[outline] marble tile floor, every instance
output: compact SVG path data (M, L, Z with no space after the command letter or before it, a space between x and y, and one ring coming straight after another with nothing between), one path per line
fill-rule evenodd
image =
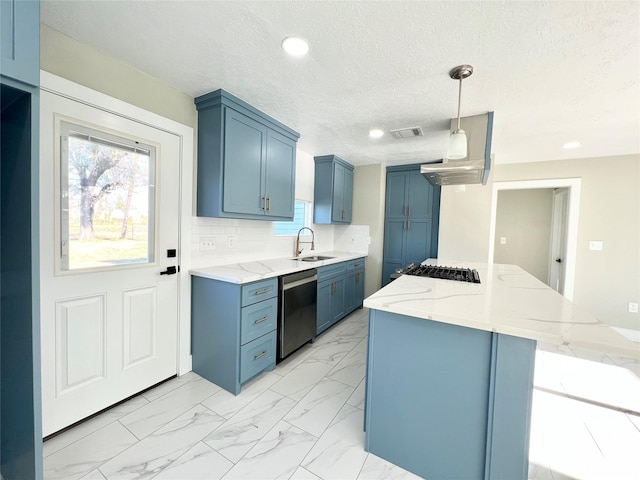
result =
M157 479L161 480L218 479L321 479L325 480L414 479L420 478L364 450L363 412L367 325L367 309L357 311L277 366L275 371L264 374L244 387L240 395L234 396L192 373L171 380L69 430L44 443L44 479ZM570 399L550 392L552 388L566 391L571 382L564 380L553 365L554 350L541 348L544 367L536 372L536 381L549 388L534 391L529 479L534 480L559 480L576 479L613 480L640 477L640 417ZM575 352L562 352L562 359ZM628 367L630 362L618 361Z

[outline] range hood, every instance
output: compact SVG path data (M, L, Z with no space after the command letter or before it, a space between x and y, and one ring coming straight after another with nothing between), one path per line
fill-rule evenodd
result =
M468 144L468 157L458 160L443 160L442 162L425 164L421 165L420 171L429 182L436 186L476 184L486 185L491 164L491 143L494 112L488 112L484 114L460 118L462 129L466 132ZM457 126L457 119L451 119L451 126L452 132Z

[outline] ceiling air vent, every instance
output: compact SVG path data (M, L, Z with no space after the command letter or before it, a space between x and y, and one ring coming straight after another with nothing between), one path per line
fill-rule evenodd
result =
M389 131L394 138L399 139L414 137L419 136L423 136L423 132L421 127L417 126L418 127L408 127L399 129L391 130Z

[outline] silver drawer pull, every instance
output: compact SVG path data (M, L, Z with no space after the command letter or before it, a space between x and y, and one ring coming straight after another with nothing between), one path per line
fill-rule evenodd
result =
M267 316L265 316L261 318L254 321L254 324L258 324L268 320L270 318Z
M271 287L270 289L269 287L264 289L256 291L254 295L259 295L270 292L271 291Z
M268 351L264 351L258 355L254 356L254 361L259 359L267 355L268 353Z

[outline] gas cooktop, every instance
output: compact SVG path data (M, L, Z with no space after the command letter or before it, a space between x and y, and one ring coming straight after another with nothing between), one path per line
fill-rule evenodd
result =
M425 265L412 266L409 270L403 272L407 275L421 276L426 277L459 281L471 283L476 283L481 284L478 272L474 269L452 267Z

